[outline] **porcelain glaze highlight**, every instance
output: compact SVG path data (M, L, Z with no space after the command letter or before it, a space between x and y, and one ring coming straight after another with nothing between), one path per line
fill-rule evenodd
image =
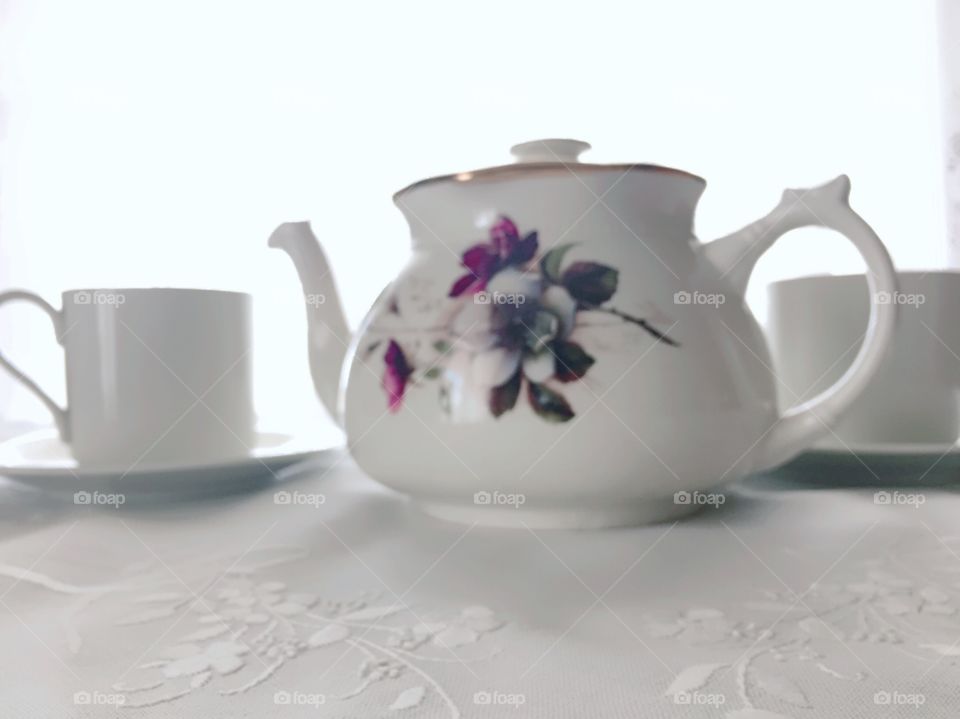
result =
M686 172L645 165L594 165L576 160L586 143L548 139L515 147L516 164L420 181L394 196L412 229L413 251L409 262L380 297L355 336L349 337L326 260L307 223L281 224L269 242L293 256L307 297L323 295L325 303L307 303L312 373L322 400L345 428L353 457L370 476L414 498L429 512L452 520L510 526L594 527L662 520L700 507L694 497L723 481L784 462L829 432L829 424L864 389L890 341L897 308L877 301L877 293L896 291L896 277L882 242L847 205L849 182L845 176L813 190L788 190L772 213L729 236L705 246L694 237L692 217L705 182ZM849 373L811 402L778 414L776 377L762 333L742 298L756 259L782 234L805 225L823 225L846 235L862 253L869 268L872 313L864 344Z

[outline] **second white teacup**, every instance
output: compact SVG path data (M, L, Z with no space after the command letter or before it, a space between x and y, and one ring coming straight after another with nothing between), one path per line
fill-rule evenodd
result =
M124 473L137 467L180 466L247 457L254 442L255 417L252 404L250 340L250 297L242 293L192 289L143 288L78 290L63 292L61 310L30 292L13 291L0 294L0 303L23 300L41 307L52 319L58 341L65 349L67 408L62 408L7 359L0 355L0 364L37 395L54 416L62 438L80 465Z
M816 447L824 449L854 449L885 444L952 444L960 437L960 272L951 271L899 272L901 292L878 299L898 306L898 325L892 347L869 387ZM811 398L834 383L849 367L861 344L869 308L868 288L864 275L802 277L779 282L769 286L769 317L771 344L781 403L786 407Z

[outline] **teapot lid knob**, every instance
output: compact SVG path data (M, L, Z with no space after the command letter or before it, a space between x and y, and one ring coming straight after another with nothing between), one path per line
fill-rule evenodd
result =
M515 162L519 164L528 163L576 163L580 154L591 148L590 144L582 141L570 139L543 139L521 143L513 146L510 151L515 158Z

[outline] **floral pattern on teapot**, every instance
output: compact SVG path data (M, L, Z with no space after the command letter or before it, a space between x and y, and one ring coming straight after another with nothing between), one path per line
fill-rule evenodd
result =
M447 295L461 303L443 331L455 342L464 342L472 351L472 363L489 378L488 409L495 419L514 408L525 388L527 401L538 416L549 422L567 422L576 415L557 385L582 380L596 360L585 347L569 339L581 311L603 312L637 326L667 346L679 347L679 343L644 319L625 313L607 304L617 292L620 274L616 268L596 262L576 261L564 266L563 259L574 244L560 244L538 257L539 239L536 229L521 235L514 221L502 214L489 230L489 241L472 245L462 254L461 264L467 271L453 282ZM390 412L400 411L408 385L445 377L454 368L433 366L419 373L400 344L391 337L384 354L385 369L382 382ZM440 339L435 346L446 358L452 345ZM441 398L447 397L447 389L441 386Z

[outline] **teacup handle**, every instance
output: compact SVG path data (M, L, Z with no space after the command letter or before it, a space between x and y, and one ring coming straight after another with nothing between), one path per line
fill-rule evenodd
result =
M40 399L53 416L58 431L64 442L69 442L69 427L67 410L62 408L28 376L11 362L0 351L0 365L31 392ZM62 313L40 297L30 292L19 290L0 293L0 305L14 301L24 301L32 303L39 307L49 316L54 326L57 342L62 345L64 330L64 317Z
M889 254L876 233L849 205L850 180L842 175L827 184L807 190L785 190L779 204L766 216L732 234L708 244L705 249L708 256L733 286L743 292L757 260L780 237L791 230L807 226L820 226L835 230L850 239L865 260L870 294L870 312L864 341L852 364L837 382L812 399L788 409L757 447L749 471L758 471L774 467L788 460L828 433L829 429L863 391L877 371L892 341L897 315L897 305L889 300L898 290L898 279Z

